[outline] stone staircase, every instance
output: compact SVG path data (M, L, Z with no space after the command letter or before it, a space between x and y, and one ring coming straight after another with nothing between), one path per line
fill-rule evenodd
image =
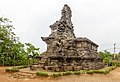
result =
M35 64L31 66L30 65L30 70L44 70L44 66L48 58L48 56L43 56L40 61Z
M48 56L43 56L45 57L42 57L40 61L39 60L38 65L42 67L42 65L43 67L46 62L48 58Z

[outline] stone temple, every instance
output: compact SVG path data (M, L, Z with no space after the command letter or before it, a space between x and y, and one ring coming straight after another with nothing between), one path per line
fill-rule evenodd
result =
M44 42L46 42L47 46L47 50L45 54L40 57L41 58L37 65L37 67L35 66L34 65L31 67L36 67L35 69L42 69L52 71L70 71L85 70L96 69L100 69L104 67L104 63L102 62L102 58L98 55L97 51L98 45L90 40L84 37L75 37L73 23L72 25L71 18L72 16L70 7L68 5L64 5L63 9L62 10L61 15L62 15L60 20L55 22L54 24L50 25L51 30L51 34L47 37L41 37Z

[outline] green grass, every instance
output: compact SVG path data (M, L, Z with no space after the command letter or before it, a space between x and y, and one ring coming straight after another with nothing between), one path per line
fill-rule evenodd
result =
M19 69L12 68L8 68L7 67L6 72L19 72Z
M47 77L45 76L53 77L57 77L70 75L74 75L87 74L97 74L95 73L100 74L105 74L105 75L109 73L110 71L115 69L117 67L115 66L110 66L112 67L108 67L98 70L87 70L73 71L59 72L37 72L36 74L39 76L43 76Z
M90 71L86 71L86 74L94 74L94 70L88 70Z
M96 73L101 74L108 74L108 73L116 68L116 66L110 66L112 67L107 67L100 70L90 70L86 71L86 74L92 74Z
M80 75L82 73L79 71L74 71L73 74L76 75Z
M62 73L56 73L52 74L52 77L58 77L62 76Z
M12 68L8 68L7 67L6 72L19 72L19 69L25 68L29 66L16 66Z
M29 66L16 66L12 68L18 69L27 68Z
M49 76L47 72L36 72L36 75L39 76L45 77Z
M70 75L74 75L87 74L97 74L95 73L100 74L107 74L111 71L115 69L117 66L113 66L109 67L106 67L102 69L98 70L87 70L73 71L59 72L50 72L44 71L36 72L37 77L38 76L47 77L49 76L50 78L52 76L53 77L57 77ZM17 66L12 68L8 68L7 67L6 72L19 72L19 69L25 68L28 66Z

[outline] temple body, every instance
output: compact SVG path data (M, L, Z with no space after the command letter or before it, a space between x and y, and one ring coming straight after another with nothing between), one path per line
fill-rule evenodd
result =
M38 67L42 69L54 71L64 71L81 70L98 69L100 69L104 67L104 65L101 58L98 54L97 51L98 45L93 42L90 40L84 37L77 37L76 39L74 32L73 25L71 21L71 18L72 16L70 7L68 5L64 5L63 9L61 14L62 14L61 18L58 22L57 20L53 25L50 25L51 31L51 35L50 33L49 37L41 37L44 42L46 42L47 46L47 50L45 54L41 56L41 59L38 64Z

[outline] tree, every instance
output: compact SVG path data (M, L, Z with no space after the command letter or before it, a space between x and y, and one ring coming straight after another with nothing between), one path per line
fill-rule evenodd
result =
M8 62L9 58L10 60L9 55L13 54L11 52L11 51L13 44L17 42L18 41L18 37L16 37L15 33L13 31L14 28L13 27L10 23L12 22L10 20L6 18L0 17L0 39L2 42L0 44L1 48L0 49L1 49L0 56L2 59L4 64L5 63L7 66Z
M99 52L99 55L103 58L103 62L109 66L114 58L114 55L109 52L105 50L104 52Z
M27 47L27 54L32 56L32 62L34 65L35 61L35 57L40 55L39 50L39 48L37 48L30 43L25 43Z
M11 25L11 21L10 20L6 18L0 17L0 65L15 65L13 66L18 65L27 65L28 63L28 58L29 54L31 54L33 58L33 63L36 61L34 60L37 55L39 55L39 48L37 48L30 43L26 43L24 44L20 42L18 37L16 37L16 35L13 31L14 27Z

